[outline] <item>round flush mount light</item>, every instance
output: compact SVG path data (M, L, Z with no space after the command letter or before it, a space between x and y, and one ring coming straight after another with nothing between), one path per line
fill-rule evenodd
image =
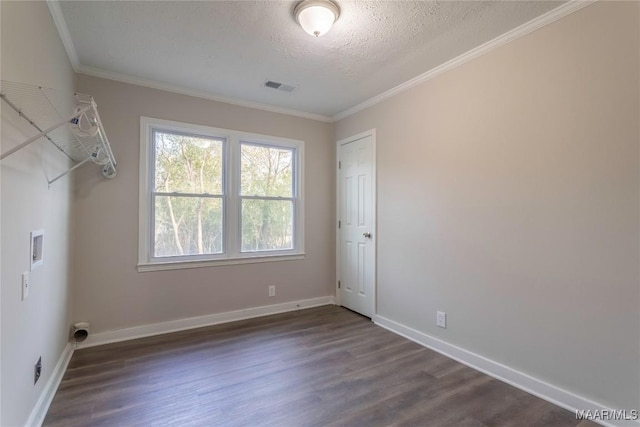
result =
M311 35L317 37L321 36L330 30L330 29L339 16L340 11L337 4L330 0L304 0L295 7L294 12L297 21L306 32Z

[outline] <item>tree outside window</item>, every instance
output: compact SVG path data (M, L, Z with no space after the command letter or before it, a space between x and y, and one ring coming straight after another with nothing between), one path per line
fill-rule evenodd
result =
M303 231L302 174L304 147L302 141L290 140L141 117L141 180L139 265L148 270L145 266L168 263L181 263L257 259L263 257L299 257L304 251Z

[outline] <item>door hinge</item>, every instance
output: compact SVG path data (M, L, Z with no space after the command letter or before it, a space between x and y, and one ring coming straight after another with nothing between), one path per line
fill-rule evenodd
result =
M338 281L338 288L341 288L341 281Z
M340 230L341 226L341 222L339 219L338 223L338 227Z
M341 161L339 161L339 169L341 169Z

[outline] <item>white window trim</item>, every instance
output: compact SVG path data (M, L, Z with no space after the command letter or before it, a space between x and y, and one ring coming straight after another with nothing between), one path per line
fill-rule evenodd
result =
M299 260L305 258L304 243L304 141L185 123L141 116L140 121L139 211L138 271L153 271L268 262ZM151 237L151 220L152 208L151 204L152 166L152 129L157 129L226 139L224 152L227 169L224 173L223 182L225 188L223 220L224 226L223 254L203 255L180 257L152 258ZM278 250L259 252L240 252L240 229L239 194L240 170L239 156L241 142L261 144L295 149L296 197L294 204L294 250ZM235 179L228 179L231 175ZM236 233L232 238L231 233Z

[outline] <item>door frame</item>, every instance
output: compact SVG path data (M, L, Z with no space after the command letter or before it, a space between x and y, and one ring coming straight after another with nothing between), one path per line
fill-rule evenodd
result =
M373 186L372 197L372 231L373 235L372 242L374 254L374 261L373 282L371 304L372 321L377 314L377 265L378 263L377 254L377 158L376 127L349 137L341 139L336 141L336 149L335 153L336 157L335 167L336 187L336 212L335 219L336 241L336 277L335 281L336 301L336 305L342 305L340 290L337 285L340 280L341 263L340 256L340 230L337 223L340 219L340 209L341 205L340 194L340 170L339 166L340 158L340 147L348 143L370 136L372 141L372 181Z

